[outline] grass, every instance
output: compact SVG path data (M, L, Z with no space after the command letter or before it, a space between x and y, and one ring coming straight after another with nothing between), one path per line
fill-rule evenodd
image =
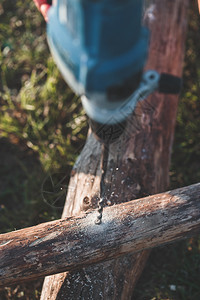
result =
M45 24L42 18L35 8L32 0L22 0L11 1L1 0L0 7L0 97L0 232L5 232L56 219L60 217L65 197L67 183L71 168L84 143L87 130L86 118L79 100L67 86L61 77L50 55L46 41ZM200 66L199 17L197 13L197 8L190 9L190 26L187 39L186 60L184 71L184 87L179 107L175 140L172 157L171 176L171 188L184 186L200 181L200 104L199 100L200 88ZM200 239L198 237L168 246L153 250L144 272L136 288L134 300L164 299L177 300L181 299L194 300L200 299L199 277L200 273ZM42 281L38 280L34 282L5 288L0 294L0 299L39 299ZM56 204L51 194L45 194L46 189L56 195ZM60 184L64 191L60 195ZM52 187L52 180L58 184Z
M0 62L1 68L0 103L1 107L0 114L0 143L4 156L6 152L10 154L11 159L2 160L1 176L8 174L1 184L1 204L3 219L1 230L13 230L13 228L20 228L20 224L17 222L11 226L9 224L8 211L7 196L11 194L10 202L14 198L17 204L22 199L27 208L22 204L25 213L30 210L30 206L35 205L40 207L43 215L47 215L51 219L58 216L57 211L45 208L39 194L41 183L49 174L65 173L69 176L70 171L79 150L84 143L86 130L86 118L77 96L75 96L62 79L49 52L46 41L45 24L31 0L11 2L1 1L1 13L0 38L1 42ZM29 153L29 161L19 157L23 155L23 151ZM32 217L32 223L41 222L44 217L38 218ZM36 193L38 201L34 199Z

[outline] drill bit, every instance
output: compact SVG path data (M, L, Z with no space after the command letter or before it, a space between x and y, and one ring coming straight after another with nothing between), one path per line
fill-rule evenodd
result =
M95 224L100 225L102 221L102 215L104 202L105 194L105 177L107 168L109 151L109 144L107 143L103 143L102 146L101 162L100 163L101 173L100 190L100 199L98 203L98 214L97 218L95 222Z

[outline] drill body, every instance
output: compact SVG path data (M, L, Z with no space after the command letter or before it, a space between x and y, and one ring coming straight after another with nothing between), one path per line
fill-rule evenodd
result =
M87 114L94 124L115 124L120 122L124 122L125 116L119 109L135 91L138 87L142 78L143 68L146 61L148 49L148 30L141 25L143 2L142 0L57 0L56 4L51 7L49 14L49 21L47 27L47 32L49 45L54 58L66 81L76 94L83 96L82 102Z
M164 93L179 93L181 86L181 79L177 77L167 74L159 74L155 71L148 71L143 74L143 68L145 64L148 52L149 34L148 29L142 26L143 0L56 0L51 7L48 14L47 35L50 48L53 56L65 80L75 93L81 96L82 103L86 112L89 117L92 130L100 141L110 143L116 140L124 130L128 116L132 113L138 101L142 100L155 90Z

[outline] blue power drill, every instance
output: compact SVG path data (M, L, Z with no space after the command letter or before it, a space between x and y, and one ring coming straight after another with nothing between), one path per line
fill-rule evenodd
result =
M58 66L66 81L76 94L81 95L82 103L89 118L92 130L101 141L109 143L115 140L125 127L120 125L125 123L127 118L133 111L137 102L147 97L150 93L156 89L170 93L174 93L179 92L180 80L173 76L169 75L161 76L155 71L149 71L143 75L143 68L145 64L148 52L149 36L148 29L142 26L143 0L57 0L50 10L47 29L49 45L53 56ZM117 132L114 127L118 128L118 135L113 136L105 133L110 131Z
M80 95L84 109L89 117L92 130L96 137L103 143L104 147L102 163L102 183L105 175L108 150L105 146L116 140L124 130L127 118L133 111L138 101L145 98L157 88L160 92L171 93L179 93L181 80L176 77L166 74L161 75L154 71L142 72L147 58L149 41L149 33L148 29L142 26L143 4L143 0L57 0L52 6L48 15L49 21L47 27L48 42L53 56L58 66L66 81L76 94ZM100 213L103 206L103 202L100 206Z

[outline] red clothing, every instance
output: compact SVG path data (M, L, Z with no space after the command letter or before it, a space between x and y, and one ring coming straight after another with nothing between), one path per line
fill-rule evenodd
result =
M41 12L45 19L45 21L48 21L47 13L49 8L50 8L51 5L48 3L51 3L51 1L45 0L33 0L36 6L40 12Z

